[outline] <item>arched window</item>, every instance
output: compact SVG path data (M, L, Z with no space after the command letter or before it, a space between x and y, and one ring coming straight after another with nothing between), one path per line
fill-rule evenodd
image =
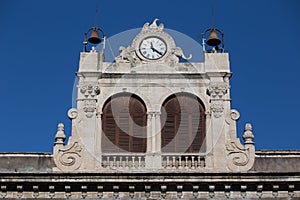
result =
M162 125L161 142L162 152L186 153L205 152L205 111L204 107L201 102L197 97L182 93L174 95L170 96L164 103L162 107L162 114L161 121Z
M143 103L135 96L125 95L127 96L120 96L112 97L104 107L103 111L102 124L102 151L107 153L130 152L146 152L146 113L146 109Z

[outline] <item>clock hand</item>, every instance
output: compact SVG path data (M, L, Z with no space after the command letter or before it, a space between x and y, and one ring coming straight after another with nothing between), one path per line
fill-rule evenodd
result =
M158 54L162 55L162 53L156 49L154 48L152 48L153 51L158 53Z
M150 45L150 49L151 47L152 51L157 53L161 55L162 55L162 53L153 47L153 43L151 41Z
M150 46L151 50L152 49L153 52L154 50L153 43L151 41Z

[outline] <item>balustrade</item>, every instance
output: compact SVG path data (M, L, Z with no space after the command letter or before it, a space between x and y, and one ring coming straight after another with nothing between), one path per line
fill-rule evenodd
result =
M204 168L205 166L205 157L204 155L194 154L177 154L173 153L175 154L163 154L162 157L162 167L166 169L193 169Z
M144 168L145 166L145 154L103 154L102 157L102 167L106 168L117 169L135 169Z

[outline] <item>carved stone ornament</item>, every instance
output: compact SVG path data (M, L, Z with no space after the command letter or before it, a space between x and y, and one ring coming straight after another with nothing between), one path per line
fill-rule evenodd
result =
M84 97L88 99L93 98L91 99L96 98L96 96L100 94L100 89L97 83L91 82L82 82L84 81L80 82L79 87L80 87L80 91L84 96Z
M87 118L91 118L94 114L96 110L96 100L94 99L90 100L84 100L84 105L83 110L85 113Z
M163 31L164 27L162 23L158 25L157 24L158 19L155 19L151 24L147 22L144 25L141 32L135 37L131 45L127 47L120 46L119 50L120 54L115 59L117 63L130 63L133 68L136 64L143 63L178 63L180 58L187 60L191 59L193 55L185 56L181 48L176 46L173 38L167 33ZM141 51L141 44L144 40L149 38L155 38L160 41L165 45L164 53L159 52L157 47L152 47L156 44L151 44L151 49L149 48L150 51L157 52L157 58L152 59L145 57Z
M230 142L226 147L226 148L228 152L228 156L234 165L239 166L243 166L247 164L249 160L248 151L247 153L248 149L243 147L243 146L238 143L234 142Z
M100 93L100 88L97 83L98 82L92 82L80 81L79 85L78 86L80 90L81 94L83 94L84 97L83 102L83 110L87 118L91 118L93 116L96 109L97 97ZM77 117L76 111L74 110L70 110L68 114L70 119L73 119Z
M78 115L78 110L74 108L70 108L72 109L69 109L68 114L69 119L72 119L70 120L75 119L76 119Z
M226 94L228 89L229 89L229 84L224 82L217 82L213 83L209 83L211 84L208 86L208 93L212 98L217 99L222 99L222 97Z
M244 134L243 136L244 140L244 146L240 143L239 139L235 139L234 141L230 141L226 146L227 151L228 163L228 167L233 171L248 171L253 166L255 157L255 151L253 139L254 137L252 132L252 128L250 124L246 124Z
M230 118L235 121L236 121L240 118L240 114L237 110L233 109L232 109L230 113Z
M54 160L56 165L60 170L65 171L69 171L78 169L81 165L81 155L82 147L77 143L79 142L75 142L62 148L57 149L57 150L54 154Z
M211 104L211 110L213 113L214 117L218 118L222 116L224 109L223 101L213 101Z

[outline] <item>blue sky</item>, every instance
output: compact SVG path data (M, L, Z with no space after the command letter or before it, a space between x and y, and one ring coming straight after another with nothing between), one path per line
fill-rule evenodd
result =
M119 1L113 0L107 1L99 0L99 24L109 37L126 30L141 27L145 22L150 21L157 17L166 27L183 33L200 42L201 32L211 26L211 8L214 4L215 16L215 25L224 32L226 49L230 56L231 69L233 73L231 84L232 107L238 110L242 114L238 124L239 138L243 133L244 123L252 122L257 149L300 149L300 119L299 115L300 111L299 101L300 97L299 81L300 67L300 13L300 1L294 0L261 0L243 1L237 0L217 1L188 0L190 1L175 0L171 1L163 0L142 1L138 0ZM56 131L57 123L62 122L66 125L66 134L70 136L70 122L67 116L67 111L72 105L72 90L78 65L79 54L82 49L83 33L94 25L96 0L85 1L81 0L72 1L8 0L0 0L0 42L1 76L0 81L1 89L0 104L1 108L0 123L0 152L51 152Z

